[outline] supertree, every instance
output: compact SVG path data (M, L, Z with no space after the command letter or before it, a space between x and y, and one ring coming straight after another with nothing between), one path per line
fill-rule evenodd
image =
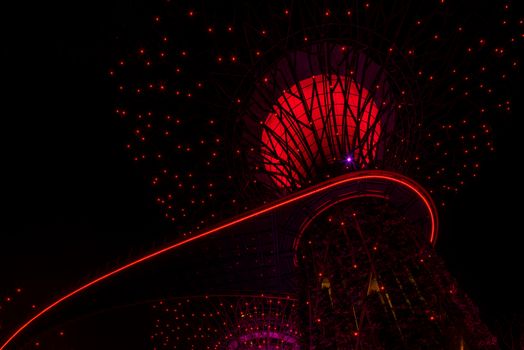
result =
M438 228L437 210L471 177L477 177L482 156L494 150L492 127L500 116L512 110L505 81L520 67L516 47L522 40L522 20L513 18L511 3L473 7L465 4L442 2L379 1L259 3L245 1L188 3L168 1L151 11L153 26L132 39L132 51L126 43L109 74L117 89L115 112L130 130L127 149L153 186L154 198L167 220L173 223L176 239L200 239L217 230L229 230L223 239L183 252L183 258L200 279L196 288L188 275L172 283L187 292L198 291L185 298L169 294L162 323L172 325L183 315L202 313L213 318L188 321L167 341L156 329L152 340L158 348L279 348L344 349L456 348L489 349L497 347L495 338L480 320L477 308L458 287L434 251ZM261 293L280 295L287 303L279 321L272 324L279 336L256 332L268 326L268 319L253 311L266 308L276 297L261 297ZM206 228L236 214L235 219L205 232ZM206 289L224 291L219 297L206 297ZM208 258L195 267L196 256ZM234 311L222 310L227 303Z
M241 208L256 206L344 173L380 169L402 173L420 181L444 207L447 192L456 192L468 176L477 176L481 155L492 149L490 117L511 109L510 103L499 90L509 71L518 67L518 62L508 51L520 40L513 31L518 23L504 17L495 19L501 27L494 36L477 31L474 15L467 16L463 7L442 2L434 4L378 3L326 3L319 7L298 2L277 9L269 5L238 3L227 11L218 11L225 19L207 18L209 8L187 7L169 17L156 17L155 22L180 23L179 15L199 24L205 48L194 53L183 50L178 55L192 57L189 69L212 65L207 78L195 79L197 87L212 84L221 95L221 102L210 101L213 117L204 121L219 129L200 141L201 145L214 143L207 166L219 159L218 174L226 174L231 186L222 187L222 194L214 182L209 182L209 196L219 199L214 201L190 199L190 205L222 202L225 197ZM303 229L295 247L303 280L298 293L309 311L303 315L305 333L310 347L332 348L459 347L488 348L496 346L494 339L478 319L478 313L469 299L456 290L454 282L432 250L431 243L405 221L405 208L393 208L386 191L381 189L375 194L382 199L358 199L327 209L329 214L315 215L315 223ZM176 223L176 190L156 199L167 209L166 216ZM152 180L158 187L169 188L170 165ZM193 91L183 91L184 85L173 93L194 99ZM197 115L207 115L211 112L199 103ZM498 11L508 13L510 5L505 3ZM186 67L181 65L174 71L182 76ZM174 158L159 154L157 158L170 162ZM191 146L178 145L179 149L193 152ZM190 210L182 206L180 212L184 218ZM117 112L128 116L129 109L123 108ZM238 193L239 198L228 198L230 192ZM134 93L146 94L145 89L138 88ZM195 46L182 40L181 47ZM138 136L145 139L142 129L137 129ZM187 178L197 176L189 171ZM241 194L231 188L242 188Z
M238 3L228 11L217 11L227 19L208 19L209 8L187 7L174 14L177 19L158 17L154 20L167 26L186 20L198 23L196 31L212 39L194 52L181 50L180 57L191 56L190 68L212 65L207 79L195 80L197 88L211 83L222 95L219 103L212 100L213 117L194 129L206 133L210 125L216 125L226 137L224 150L217 147L223 136L215 137L215 152L207 146L214 137L205 137L200 142L211 156L202 167L208 166L222 155L217 173L245 191L230 201L244 207L263 203L341 174L369 169L384 169L406 174L422 182L444 206L444 192L455 192L469 175L476 176L482 150L493 150L488 115L510 109L510 102L494 91L507 76L503 71L517 68L519 62L508 52L518 39L509 27L518 24L504 18L498 25L509 28L494 37L484 37L470 28L477 28L473 16L466 16L460 5L437 4L369 3L325 4L317 7L302 2L278 9L269 6ZM393 326L402 340L411 347L422 347L418 340L409 340L406 331L417 324L423 329L422 320L443 321L427 325L425 345L452 346L437 340L445 327L469 327L471 347L493 346L489 333L470 320L458 326L447 303L453 304L448 289L453 283L440 262L433 262L433 268L418 266L433 253L425 240L411 240L413 229L402 223L403 209L393 208L376 203L349 204L350 209L364 219L360 224L347 213L347 204L332 215L332 221L352 223L343 231L321 224L317 230L308 228L304 234L310 244L296 249L303 259L314 261L302 266L308 292L302 297L316 304L305 319L311 320L333 308L327 326L308 328L320 347L377 347L382 333ZM173 192L157 199L167 210L166 215L175 222L177 193ZM152 182L162 188L170 187L169 172L176 167L167 166ZM386 251L375 258L365 253L372 241L383 241ZM468 304L463 312L471 318L478 318L470 301L464 296L458 304ZM380 307L388 308L390 326L378 325L388 317L374 315ZM363 316L368 319L371 334L360 331ZM174 89L174 94L196 99L193 93ZM412 306L415 295L423 299L439 299ZM211 197L221 192L216 184L209 183ZM192 205L209 203L209 199L189 199ZM367 266L357 274L346 266ZM229 187L223 187L219 199L232 192ZM361 216L362 208L381 213ZM186 67L181 63L174 73L182 75ZM391 242L384 233L395 231L395 240ZM377 295L376 306L364 306ZM191 147L182 145L179 149L194 153ZM434 310L439 304L449 315ZM190 209L180 207L180 212L184 217ZM162 163L175 158L161 155ZM182 40L181 47L196 46ZM145 87L132 93L147 94ZM386 287L380 284L388 284L389 293L381 293ZM509 3L498 11L509 11ZM356 342L351 335L360 333ZM126 115L128 108L117 111ZM493 59L500 60L493 69ZM138 136L146 138L140 128Z

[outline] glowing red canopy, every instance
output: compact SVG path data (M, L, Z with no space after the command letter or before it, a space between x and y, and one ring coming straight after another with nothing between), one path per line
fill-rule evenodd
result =
M281 187L289 187L294 182L297 187L315 171L315 166L338 161L352 162L356 168L364 168L374 158L381 128L377 115L379 109L366 88L361 86L349 77L319 75L305 79L283 92L264 122L262 141L266 148L262 155L266 172L271 173L274 182Z

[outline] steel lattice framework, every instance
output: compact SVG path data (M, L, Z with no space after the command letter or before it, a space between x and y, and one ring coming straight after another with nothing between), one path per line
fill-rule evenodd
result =
M496 349L492 335L479 320L478 312L470 299L458 290L454 281L447 273L444 265L421 235L415 222L408 220L404 214L405 208L388 203L387 199L377 195L373 197L362 197L341 205L334 206L320 213L304 230L302 239L297 251L304 287L299 293L307 306L303 318L311 321L305 327L311 348L360 349L434 348L453 349L466 345L476 349Z

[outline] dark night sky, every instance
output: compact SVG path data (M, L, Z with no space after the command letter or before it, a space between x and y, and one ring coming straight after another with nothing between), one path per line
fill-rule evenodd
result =
M1 95L1 167L2 178L0 196L2 211L0 226L0 298L12 294L15 288L22 287L28 301L45 285L51 295L75 285L85 275L93 275L164 242L177 238L157 211L146 183L123 149L124 132L113 112L112 87L107 78L107 69L114 60L114 46L117 33L129 34L138 31L135 23L143 23L144 1L120 1L22 3L10 9L0 9ZM521 120L524 113L524 93L515 83L513 116L501 116L496 138L498 151L486 161L480 179L472 182L449 206L446 212L438 249L461 284L491 320L504 317L513 312L523 313L521 278L523 274L522 234L520 201L524 198L522 176L519 170L523 153Z
M1 227L2 296L19 286L31 293L30 287L50 280L59 282L59 290L77 281L79 275L105 270L119 260L134 256L168 234L162 228L163 222L154 207L145 182L123 151L123 132L112 112L112 92L106 73L114 54L112 46L118 33L136 30L128 28L142 10L142 3L121 1L110 6L102 2L88 2L81 4L49 3L2 12L2 77L3 82L2 145L2 205L4 209Z

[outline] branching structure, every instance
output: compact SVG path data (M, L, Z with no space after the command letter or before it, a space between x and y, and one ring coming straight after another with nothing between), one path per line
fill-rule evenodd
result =
M395 139L406 139L409 135L399 136L408 129L394 128L396 104L383 69L364 54L350 47L327 43L319 43L299 51L290 53L272 67L250 101L249 109L246 113L252 124L245 135L260 151L259 158L250 161L264 164L264 170L276 187L294 189L312 183L317 178L323 178L348 170L384 167L386 159L400 158L401 147L396 147ZM384 148L386 144L390 145L388 151Z

